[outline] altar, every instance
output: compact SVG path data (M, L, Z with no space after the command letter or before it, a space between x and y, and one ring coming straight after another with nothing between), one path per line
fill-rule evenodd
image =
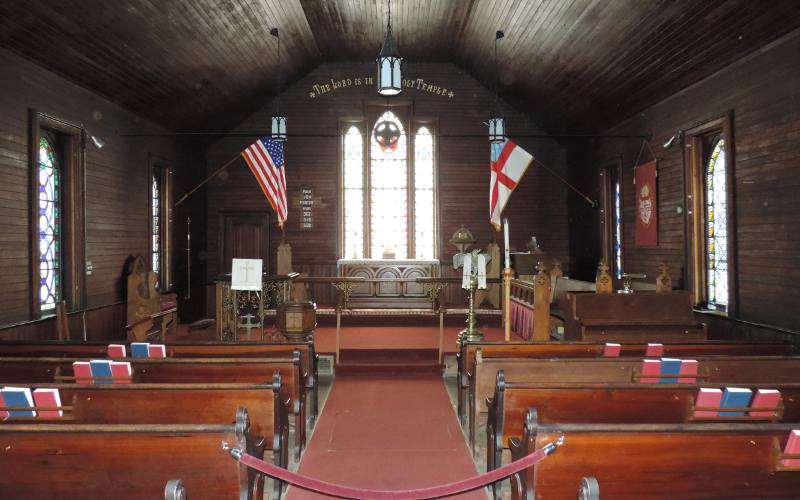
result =
M434 278L441 277L439 260L358 259L342 259L337 261L337 277L361 277L371 281L354 286L349 294L349 306L355 308L430 309L431 305L430 297L423 283L418 282L417 278Z

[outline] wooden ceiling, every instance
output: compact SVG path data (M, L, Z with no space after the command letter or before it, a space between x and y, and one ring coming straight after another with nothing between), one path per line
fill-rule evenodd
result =
M499 46L499 85L502 95L552 131L588 131L616 122L699 80L800 26L800 7L797 0L550 0L392 0L393 26L399 50L406 61L453 61L490 87L494 85L493 41L497 28L506 32ZM218 129L231 126L275 93L275 73L279 69L285 81L293 82L324 61L374 59L380 47L386 23L386 3L382 0L30 0L23 2L0 2L0 44L171 129ZM279 66L276 39L268 34L271 27L280 27L282 48Z

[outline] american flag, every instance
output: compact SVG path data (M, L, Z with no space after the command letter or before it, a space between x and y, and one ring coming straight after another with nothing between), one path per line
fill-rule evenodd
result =
M258 182L273 209L277 213L279 227L282 226L287 217L287 202L283 146L282 142L274 141L267 137L262 137L241 153Z
M534 157L510 140L506 139L505 142L491 145L491 162L490 167L491 171L490 186L490 220L496 230L500 231L501 214L511 195Z

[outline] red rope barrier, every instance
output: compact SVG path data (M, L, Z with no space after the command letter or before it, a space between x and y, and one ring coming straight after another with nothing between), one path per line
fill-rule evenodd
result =
M442 485L420 489L391 491L362 489L340 485L304 476L263 461L236 448L229 448L227 443L223 443L223 448L229 451L232 457L242 464L259 471L269 476L294 485L303 489L336 497L354 499L393 500L419 500L445 497L477 489L503 479L535 464L554 452L557 448L558 444L551 443L529 455L521 459L486 473L470 478Z

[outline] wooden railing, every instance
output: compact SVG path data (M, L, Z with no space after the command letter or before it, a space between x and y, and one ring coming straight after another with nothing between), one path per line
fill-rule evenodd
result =
M508 310L504 312L504 318L510 325L511 331L524 340L530 340L538 342L545 342L550 340L550 311L551 289L551 277L542 267L532 283L516 279L511 279L509 298L509 305Z

